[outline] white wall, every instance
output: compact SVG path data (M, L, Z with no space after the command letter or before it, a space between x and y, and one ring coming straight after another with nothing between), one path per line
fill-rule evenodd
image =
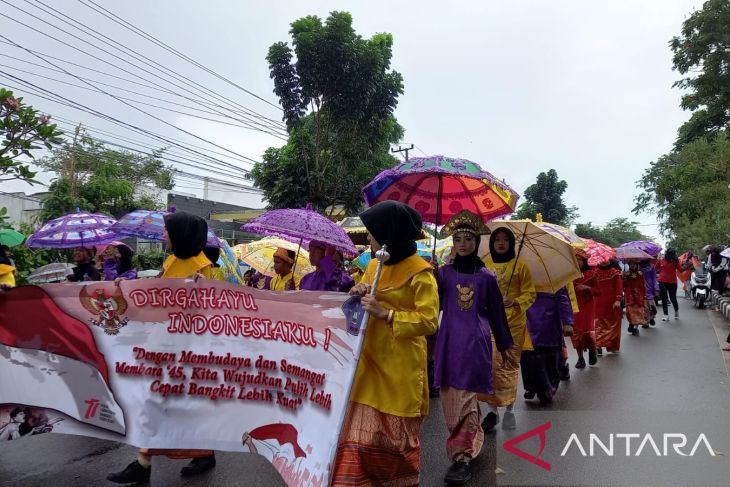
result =
M42 205L39 199L21 192L17 193L5 193L0 188L0 208L4 207L7 208L9 221L13 226L17 226L22 223L35 223L35 218L40 211Z

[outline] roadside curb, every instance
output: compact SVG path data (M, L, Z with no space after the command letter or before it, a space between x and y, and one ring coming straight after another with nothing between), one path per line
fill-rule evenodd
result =
M713 291L712 297L712 301L714 305L719 306L721 314L728 320L730 320L730 297L722 296Z

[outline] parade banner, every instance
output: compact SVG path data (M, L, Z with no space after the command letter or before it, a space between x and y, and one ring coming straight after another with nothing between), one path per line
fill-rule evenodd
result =
M258 453L269 459L289 485L327 485L363 337L347 333L349 323L359 320L359 305L345 294L309 292L276 293L209 280L150 279L134 281L42 285L22 287L0 294L0 442L52 431L90 436L151 448L207 449Z

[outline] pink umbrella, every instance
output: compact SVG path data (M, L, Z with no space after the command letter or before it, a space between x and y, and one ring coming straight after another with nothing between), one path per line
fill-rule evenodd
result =
M609 246L590 239L583 239L587 246L584 250L589 256L588 263L590 266L594 266L608 263L611 260L616 258L616 251Z

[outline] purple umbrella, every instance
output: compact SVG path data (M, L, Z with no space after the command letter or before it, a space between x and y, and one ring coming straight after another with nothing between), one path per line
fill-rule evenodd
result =
M655 258L648 253L636 247L620 247L615 249L617 258L624 261L629 260L647 260Z
M305 209L281 209L268 211L257 217L241 227L241 229L248 232L266 236L276 236L294 243L301 243L307 250L311 241L319 241L331 246L349 256L354 256L360 254L343 228L315 211L309 206Z
M136 210L124 216L109 229L120 236L133 237L160 241L164 240L164 216L170 213L165 211L143 210ZM210 247L221 248L222 246L219 240L212 231L209 230L206 246Z
M28 238L26 245L30 248L62 248L91 247L95 245L108 243L117 239L116 234L109 230L111 226L116 223L115 219L107 215L76 212L49 221L36 232Z
M632 241L621 244L619 248L635 248L639 249L653 257L657 257L662 251L662 247L654 242L648 241Z

